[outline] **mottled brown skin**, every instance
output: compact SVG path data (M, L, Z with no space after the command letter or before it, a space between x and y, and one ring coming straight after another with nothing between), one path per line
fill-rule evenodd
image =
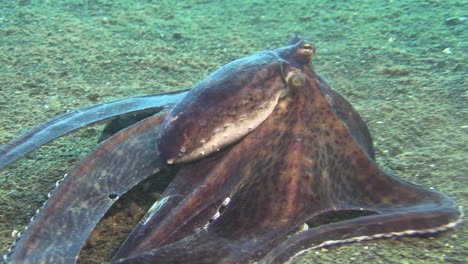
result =
M183 168L162 196L163 203L159 204L159 209L137 226L114 258L115 263L249 263L256 260L265 263L279 263L287 260L298 251L319 246L323 243L331 244L375 237L383 237L392 232L403 234L433 232L445 229L458 221L459 212L450 199L442 194L406 183L383 171L375 164L372 143L367 127L354 109L338 94L330 89L308 64L308 60L303 58L298 62L297 57L291 55L292 63L284 66L284 71L304 75L303 82L299 81L297 86L288 85L289 91L279 102L274 111L261 125L229 149ZM350 210L373 212L377 214L327 225L295 235L306 223L312 225L317 217L323 213ZM226 197L231 197L228 206L220 206ZM222 212L215 220L211 219L220 207Z
M181 168L173 181L128 237L113 259L113 263L188 263L199 264L222 263L282 263L306 250L341 243L392 236L431 233L445 230L459 223L460 212L451 199L443 194L407 183L380 169L375 162L371 138L365 124L349 103L330 88L309 64L315 49L310 43L297 39L288 46L272 51L263 52L229 64L209 77L175 106L163 121L165 112L146 119L118 133L106 141L77 166L57 189L29 227L7 259L13 263L74 263L80 249L89 233L115 199L149 174L166 167L169 160L180 162ZM182 146L198 151L200 139L226 120L234 121L262 102L274 102L274 108L260 124L240 137L231 137L225 146L184 163L185 151L180 151ZM364 216L317 226L316 222L325 213L350 211L365 212ZM262 95L274 94L279 97L250 96L259 84ZM86 220L76 221L74 217L84 216ZM213 101L207 101L212 93L216 94Z

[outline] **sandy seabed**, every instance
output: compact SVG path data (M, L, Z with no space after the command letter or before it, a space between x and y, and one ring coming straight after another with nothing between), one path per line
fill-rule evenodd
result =
M408 1L353 1L345 4L328 1L276 1L178 1L98 1L21 0L0 2L0 143L4 143L37 124L66 111L122 98L181 89L190 87L223 64L259 51L284 46L289 38L297 33L314 42L319 48L313 62L314 67L329 80L332 86L353 104L367 123L373 136L378 163L407 181L427 187L433 187L449 195L461 206L468 207L467 154L467 39L466 1ZM54 142L27 156L0 173L0 250L5 251L14 240L9 236L13 230L21 230L43 201L49 190L75 163L96 145L102 124L86 128ZM312 252L293 263L465 263L468 258L468 228L462 223L457 229L431 236L378 240L332 247ZM87 243L80 257L80 263L108 263L112 253L132 227L128 224L136 221L158 196L170 178L160 182L147 182L140 187L145 196L130 195L111 210Z

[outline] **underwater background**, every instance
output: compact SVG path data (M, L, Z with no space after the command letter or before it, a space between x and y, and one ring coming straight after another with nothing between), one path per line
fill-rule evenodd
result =
M285 45L296 34L312 41L319 48L311 64L360 112L369 127L374 140L377 163L407 181L427 187L433 187L449 195L460 205L468 209L468 114L467 66L468 22L468 2L461 0L434 0L280 1L224 0L220 1L82 0L1 0L0 5L0 145L37 124L67 111L121 98L189 88L214 70L231 61L265 49L274 49ZM22 230L54 185L78 160L95 147L102 125L88 127L43 147L0 172L0 251L4 252L13 241L10 233ZM292 262L299 263L466 263L468 259L468 229L465 223L452 230L428 236L378 240L332 247L314 251ZM160 180L144 183L137 194L131 194L114 206L93 234L82 251L79 263L106 263L132 227L163 190L165 184Z

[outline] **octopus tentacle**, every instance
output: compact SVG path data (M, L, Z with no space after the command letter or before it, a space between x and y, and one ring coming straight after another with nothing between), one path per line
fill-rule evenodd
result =
M158 155L155 135L167 113L165 112L148 118L118 133L104 142L94 151L86 157L69 173L52 193L50 197L25 229L5 258L7 262L24 264L33 263L53 263L58 264L75 263L81 248L92 230L105 213L120 196L141 181L165 167Z
M398 211L362 217L345 221L338 222L303 231L291 237L273 249L263 258L258 262L259 264L282 263L307 253L324 247L342 244L376 239L397 237L401 236L429 234L444 231L454 227L460 223L462 218L462 211L456 208L450 198L440 193L441 199L446 200L445 204L441 206L435 205L417 210L413 208L402 208Z
M0 147L0 170L24 155L57 138L88 125L124 114L154 109L155 110L165 108L178 102L187 94L186 90L182 91L123 99L93 106L63 114L40 125L12 140L8 143Z

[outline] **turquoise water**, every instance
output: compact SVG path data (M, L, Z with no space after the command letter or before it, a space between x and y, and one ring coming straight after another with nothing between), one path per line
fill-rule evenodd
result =
M466 86L467 38L466 1L354 1L347 3L324 1L225 1L83 1L24 0L0 2L0 143L4 143L16 135L38 123L65 111L121 98L187 88L204 78L208 73L233 60L263 50L284 46L290 37L299 34L312 41L319 47L312 63L317 70L328 79L332 86L352 103L367 122L374 139L378 163L410 182L440 190L449 195L466 208L468 204L467 165L467 91ZM21 230L29 218L42 203L55 182L81 157L92 149L101 127L92 127L43 148L2 172L0 179L0 245L3 252L13 240L8 235L14 230ZM313 252L296 263L463 263L468 251L466 224L457 229L427 238L405 238L357 243ZM101 263L108 260L109 250L98 246L107 236L101 231L88 246L82 263ZM133 210L143 211L137 202Z

